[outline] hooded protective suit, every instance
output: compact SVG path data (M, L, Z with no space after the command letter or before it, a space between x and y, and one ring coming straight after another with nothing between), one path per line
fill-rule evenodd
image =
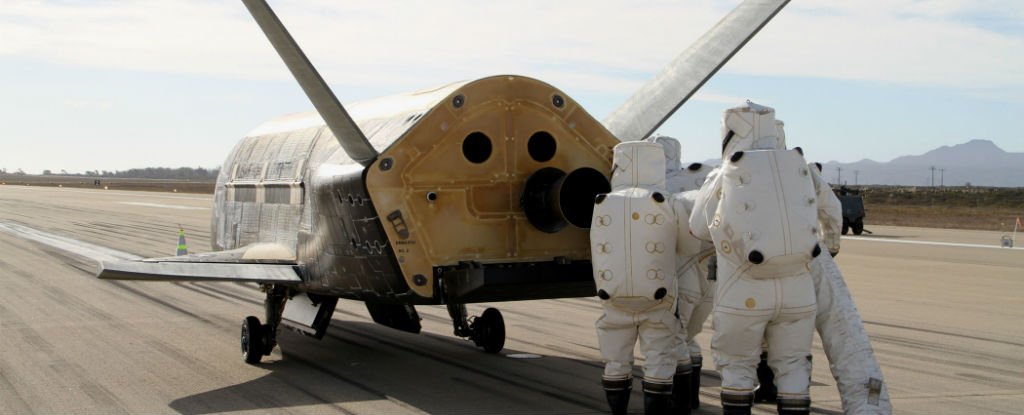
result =
M821 242L832 255L820 255L811 262L810 271L815 285L817 308L815 326L822 340L822 346L830 364L830 368L838 386L844 411L848 414L859 414L884 415L893 413L891 404L880 366L876 358L858 312L840 271L833 257L839 252L842 217L841 204L826 181L821 177L817 166L813 164L811 169L817 191Z
M722 403L726 413L749 413L757 380L756 371L763 340L768 346L768 362L776 376L780 413L809 413L810 348L814 329L815 291L807 264L820 253L817 243L818 228L814 186L805 162L797 151L784 151L784 139L777 134L773 109L748 102L745 106L725 110L722 127L724 164L717 174L711 175L698 194L690 222L695 237L715 242L718 270L713 322L716 331L712 341L715 362L722 374Z
M702 331L704 323L711 312L714 293L714 282L707 279L708 264L714 255L714 247L712 243L695 238L689 231L688 220L693 208L697 192L711 168L700 163L692 163L684 169L680 169L680 144L676 139L665 136L655 136L647 140L662 145L665 150L666 164L666 184L669 190L675 191L672 200L673 208L680 222L677 238L677 261L676 274L678 281L678 312L682 325L682 329L679 334L679 349L680 363L677 376L685 375L684 365L691 365L687 391L679 389L682 382L676 382L674 393L678 400L688 400L690 408L699 408L699 390L703 358L701 347L694 337Z
M635 344L639 339L641 352L645 355L644 378L645 406L649 413L663 413L671 407L673 378L677 371L677 350L678 334L682 329L676 313L677 280L675 276L677 220L665 187L665 157L661 145L642 141L621 143L614 148L614 170L611 180L612 192L597 196L590 236L595 284L605 312L596 323L600 350L606 363L603 384L613 413L625 413L630 389Z

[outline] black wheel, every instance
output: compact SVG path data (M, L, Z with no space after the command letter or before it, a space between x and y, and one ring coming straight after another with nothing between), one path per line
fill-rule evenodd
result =
M244 361L249 364L258 364L264 353L264 329L258 318L253 316L247 316L243 322L241 330L241 348Z
M862 219L858 219L857 221L853 223L851 227L854 235L861 235L863 232L864 228L863 221Z
M505 329L503 317L499 310L492 308L487 308L480 316L474 319L471 327L473 334L472 339L476 345L483 348L486 353L499 353L503 348L505 340Z
M848 234L849 228L849 224L848 220L844 217L842 223L842 225L841 234L844 235Z

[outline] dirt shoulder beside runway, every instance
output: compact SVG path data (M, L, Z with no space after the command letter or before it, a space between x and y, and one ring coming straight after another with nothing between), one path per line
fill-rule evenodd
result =
M999 231L1009 233L1013 231L1014 222L1018 216L1024 218L1024 207L1018 208L984 207L928 206L896 205L873 204L866 207L865 227L869 230L876 225L955 229Z

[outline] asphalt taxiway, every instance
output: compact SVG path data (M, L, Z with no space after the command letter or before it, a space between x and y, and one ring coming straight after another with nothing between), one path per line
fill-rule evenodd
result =
M167 256L175 253L178 226L184 227L192 251L209 251L210 196L15 186L0 186L0 407L0 413L203 413L236 412L393 414L418 413L551 413L566 414L607 413L600 382L601 366L593 324L601 309L595 298L496 303L505 315L508 339L501 355L488 355L453 335L450 321L443 307L419 307L424 333L415 336L374 324L360 302L341 301L327 336L322 342L284 331L278 349L258 367L242 363L238 342L239 326L246 315L262 316L262 294L252 285L228 283L162 283L101 281L94 277L98 265L89 256ZM871 236L844 239L838 260L871 337L897 413L962 413L1017 414L1024 403L1024 250L998 248L1001 233L870 226ZM841 413L836 387L816 338L812 392L815 413ZM718 376L709 363L704 370L702 413L717 413ZM630 405L632 412L643 413L638 385ZM706 347L710 338L710 323L699 339ZM773 406L757 405L757 413L774 413ZM479 313L486 305L470 305L470 313Z

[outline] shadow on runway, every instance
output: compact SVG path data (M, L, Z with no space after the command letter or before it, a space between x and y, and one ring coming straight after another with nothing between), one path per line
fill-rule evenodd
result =
M316 406L310 409L320 413L330 406L342 412L380 413L414 409L428 413L487 414L605 414L608 410L600 383L603 364L589 358L543 356L535 359L511 358L507 356L539 352L508 349L494 355L484 353L465 340L431 333L409 334L371 323L335 320L322 342L287 331L281 333L282 348L257 366L268 373L253 380L176 399L168 405L176 412L202 414L251 410L259 411ZM721 386L719 373L705 369L702 378L701 408L693 414L720 413L717 390L709 388ZM643 413L643 399L640 381L642 373L637 365L629 413ZM758 404L756 408L775 410L773 404ZM833 414L842 413L815 408L814 413ZM239 354L238 365L244 365Z
M287 331L281 333L282 353L277 351L258 367L266 370L267 374L249 381L177 399L169 404L177 412L202 414L248 410L265 410L327 404L343 411L368 412L389 412L403 406L416 408L429 413L605 413L607 408L600 384L601 364L592 360L545 356L535 359L513 359L506 355L528 352L507 349L496 355L485 354L469 342L457 338L426 333L415 335L397 331L371 323L335 321L324 340L319 342ZM642 393L637 379L630 407L642 411Z

